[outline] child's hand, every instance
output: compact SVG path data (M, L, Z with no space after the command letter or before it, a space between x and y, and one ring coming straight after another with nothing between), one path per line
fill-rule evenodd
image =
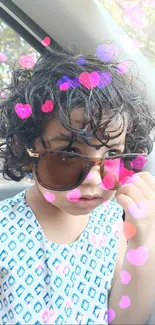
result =
M135 227L136 233L132 239L133 240L143 241L149 237L150 235L155 237L155 178L148 172L141 172L134 175L123 185L118 189L115 196L118 202L123 208L125 211L125 222L130 223Z

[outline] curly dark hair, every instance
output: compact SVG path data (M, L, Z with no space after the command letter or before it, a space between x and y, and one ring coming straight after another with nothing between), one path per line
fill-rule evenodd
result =
M46 146L42 135L47 121L51 119L57 119L65 129L71 132L72 138L72 142L76 140L77 135L89 145L94 146L88 141L93 135L101 142L101 146L107 146L108 141L115 137L110 137L106 130L109 123L115 118L121 116L123 119L123 126L117 137L123 132L125 117L127 115L128 128L125 143L125 148L124 152L128 153L139 152L143 151L150 154L153 149L153 140L151 135L155 128L155 121L148 103L146 100L146 88L143 92L136 84L137 80L133 78L131 74L121 74L118 68L118 62L103 62L95 56L85 56L85 60L80 65L81 54L77 55L53 51L48 51L38 59L33 69L21 69L13 70L11 85L7 88L7 97L1 100L0 109L0 118L1 124L0 137L2 140L0 147L1 156L3 163L3 178L18 181L25 177L28 172L31 176L33 171L24 166L30 166L31 160L27 152L26 148L34 148L34 140L39 137L44 147ZM70 87L65 91L59 89L60 83L70 80L77 80L82 72L95 72L108 72L112 77L112 81L105 87L95 87L91 89L80 83L77 87L70 82ZM84 118L82 127L78 129L73 128L71 124L70 114L73 109L80 107L84 108ZM19 118L15 111L15 105L18 103L29 104L32 108L32 115L24 120ZM40 108L43 103L50 98L54 103L54 110L45 114ZM99 130L105 142L102 141L97 134ZM102 116L106 116L105 123L101 124Z

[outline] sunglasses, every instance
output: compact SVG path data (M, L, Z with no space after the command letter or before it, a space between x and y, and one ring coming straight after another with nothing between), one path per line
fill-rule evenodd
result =
M27 149L28 154L32 159L35 169L35 173L39 184L46 188L51 190L62 191L72 190L80 185L88 175L90 171L93 166L100 166L100 172L102 180L102 188L110 190L116 190L130 177L134 174L141 171L145 166L149 156L145 153L141 153L125 154L117 155L106 158L92 158L74 153L64 152L66 151L60 151L46 150L36 151L32 149Z

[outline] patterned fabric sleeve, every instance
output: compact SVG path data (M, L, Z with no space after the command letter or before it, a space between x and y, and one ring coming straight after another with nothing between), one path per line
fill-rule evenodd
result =
M107 279L109 292L110 292L113 278L116 264L117 254L118 245L120 232L120 224L122 223L123 211L122 207L115 201L109 201L107 207L104 212L105 224L105 234L104 232L105 238L104 253L105 257L105 261L107 273Z

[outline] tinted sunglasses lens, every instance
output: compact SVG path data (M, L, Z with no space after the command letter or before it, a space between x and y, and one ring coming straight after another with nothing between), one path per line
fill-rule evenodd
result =
M88 162L80 157L71 156L64 154L52 154L48 153L50 154L46 154L40 158L37 169L38 178L43 186L45 186L57 189L65 188L65 189L76 186L76 184L80 182L86 172L88 166Z
M145 166L147 162L147 157L143 155L140 154L135 156L133 155L123 156L119 158L111 159L107 159L104 163L104 168L102 180L102 188L105 189L109 189L113 190L117 189L123 184L133 175L138 172L141 172Z
M36 172L38 179L42 186L58 190L64 189L66 190L78 186L81 180L84 180L89 170L89 164L87 160L77 156L73 155L66 155L66 153L53 154L47 153L39 159ZM140 154L135 156L131 155L113 159L106 159L101 167L101 172L103 189L109 189L114 190L118 188L129 178L134 174L141 171L145 166L147 161L147 157Z

